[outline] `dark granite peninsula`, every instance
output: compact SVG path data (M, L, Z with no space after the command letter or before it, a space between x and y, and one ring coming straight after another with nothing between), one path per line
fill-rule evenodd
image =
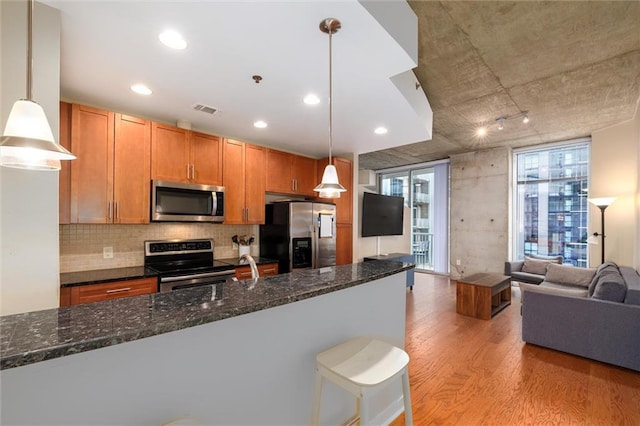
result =
M10 424L159 424L182 415L191 415L204 424L307 424L310 407L315 353L355 335L372 334L385 337L403 347L404 341L406 272L414 265L390 261L378 261L303 271L271 277L87 304L0 317L0 361L2 386L0 422ZM351 407L337 402L323 414L337 423L350 413ZM391 392L384 401L394 409L396 392ZM339 396L328 391L328 401ZM73 401L73 411L68 408L69 401Z

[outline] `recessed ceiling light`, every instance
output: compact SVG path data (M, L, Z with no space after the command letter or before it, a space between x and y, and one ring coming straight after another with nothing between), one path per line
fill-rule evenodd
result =
M259 120L253 123L254 127L262 129L262 128L266 128L268 125L265 121L261 120Z
M320 99L315 94L311 93L307 95L306 95L303 100L305 104L310 105L316 105L320 103Z
M147 87L146 85L142 84L135 84L129 87L134 92L141 95L148 95L152 94L152 90Z
M375 133L379 135L386 134L388 131L388 129L384 127L380 126L375 129L374 132Z
M187 44L183 38L177 31L171 30L167 30L159 34L159 39L162 43L171 48L181 50L186 48Z
M486 135L487 133L487 129L484 127L479 127L476 131L476 135L480 137L482 137Z

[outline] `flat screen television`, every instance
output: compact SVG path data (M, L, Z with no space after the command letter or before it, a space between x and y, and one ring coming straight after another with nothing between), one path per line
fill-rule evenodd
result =
M404 201L404 197L383 195L373 193L365 192L363 196L361 227L361 237L399 235L403 235L403 223Z

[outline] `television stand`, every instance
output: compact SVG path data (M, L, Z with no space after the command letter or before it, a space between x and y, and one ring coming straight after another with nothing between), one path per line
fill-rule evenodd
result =
M364 257L363 261L386 260L390 260L403 262L415 264L415 258L413 254L405 253L390 253L390 254L371 256ZM412 291L414 283L414 269L407 270L407 280L406 285Z

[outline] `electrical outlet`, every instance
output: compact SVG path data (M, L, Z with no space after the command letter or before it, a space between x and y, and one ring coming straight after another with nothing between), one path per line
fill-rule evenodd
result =
M461 265L461 260L459 259L456 260L456 265L459 266Z
M113 247L103 247L103 258L105 259L109 259L113 258Z

